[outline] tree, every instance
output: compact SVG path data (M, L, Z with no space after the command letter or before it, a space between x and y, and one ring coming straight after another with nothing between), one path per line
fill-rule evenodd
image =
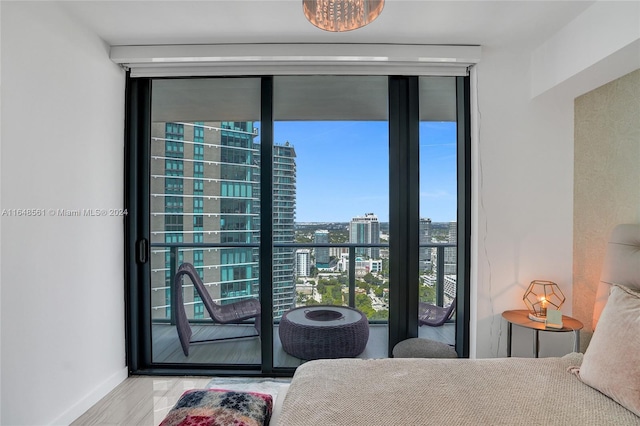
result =
M322 303L326 305L335 305L335 302L331 295L327 293L323 294L322 295Z
M327 281L327 285L335 286L339 286L341 285L339 281L335 278L331 278Z
M363 281L357 280L356 282L356 286L365 290L365 293L368 294L371 287L368 283Z
M435 303L436 299L435 286L423 285L419 287L419 300L422 302Z
M346 243L348 240L348 233L346 229L342 230L335 230L329 233L329 242L332 243Z
M298 292L297 295L296 304L297 306L301 306L306 305L307 299L308 301L308 296L303 294L303 293Z
M372 308L371 299L366 295L362 294L358 294L357 293L355 303L356 301L356 308L363 312L369 318L371 314L376 311Z
M335 299L342 299L342 294L341 287L340 285L336 285L331 287L331 296Z
M383 277L388 279L389 277L389 259L385 258L382 258L382 267L381 274Z
M371 320L388 320L389 316L389 311L387 310L379 310L381 311L376 311L372 314L373 315L368 317L370 321Z
M296 231L295 234L295 242L298 243L308 243L312 242L312 238L311 234L302 232L303 231Z

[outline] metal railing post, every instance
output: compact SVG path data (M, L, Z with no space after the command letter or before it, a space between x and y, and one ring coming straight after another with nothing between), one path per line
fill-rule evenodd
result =
M354 246L350 246L349 249L349 307L355 308L356 305L355 300L355 280L356 260L355 251L356 251Z
M171 289L170 294L170 299L169 303L170 307L170 322L173 326L176 324L175 313L175 309L173 305L174 299L174 293L177 289L174 286L174 278L178 268L178 247L170 247L170 260L169 264L170 278L169 284Z
M445 260L444 255L445 247L441 246L436 247L437 253L437 264L436 287L436 306L444 306L444 270Z

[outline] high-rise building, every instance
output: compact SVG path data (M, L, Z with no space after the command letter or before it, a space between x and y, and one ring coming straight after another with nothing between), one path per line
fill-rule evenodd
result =
M315 262L318 269L328 268L330 263L330 252L329 247L315 247ZM329 243L329 230L316 230L314 234L314 243Z
M273 145L273 186L272 209L273 243L295 243L295 235L296 181L296 154L293 146L288 142L282 145ZM295 248L274 248L273 253L273 312L275 318L280 318L285 312L294 307L295 297L294 267L295 263Z
M348 254L350 248L346 247L330 247L329 250L329 258L333 257L337 259L339 259L340 258L342 254Z
M311 251L308 249L297 249L296 252L296 267L295 269L296 273L296 277L307 277L310 275L311 259Z
M452 247L446 247L442 248L442 252L444 260L444 266L443 270L444 280L444 303L450 303L453 298L456 297L457 281L457 246ZM439 273L438 268L438 250L434 247L431 251L431 258L433 275L427 277L427 281L431 284L435 284L436 278ZM450 222L448 226L448 233L447 242L455 244L457 243L457 222Z
M252 122L197 122L187 123L157 122L152 124L151 168L151 243L175 243L176 247L152 250L152 309L155 318L170 317L172 275L177 265L187 261L194 265L213 299L223 304L259 295L259 254L257 248L247 247L193 248L179 247L183 243L259 243L260 181L260 146L254 142L257 132ZM279 171L282 164L274 149L274 241L293 242L295 206L295 160L291 156L286 174ZM294 254L278 253L274 255L274 293L278 292L278 299L289 299L291 308L294 295L293 282ZM186 284L184 296L188 317L204 318L204 305L192 287ZM279 192L292 193L293 201L284 206L278 205L282 200ZM286 297L282 294L285 287L290 294ZM285 183L285 174L291 182ZM288 286L280 285L285 280ZM289 200L290 194L283 197Z
M419 240L420 245L427 244L432 242L431 233L431 218L421 218L419 225L419 233L420 231ZM432 270L432 262L431 257L432 249L428 247L420 247L419 252L419 267L421 272L427 272Z
M445 275L453 275L457 274L457 247L446 247L444 250L445 262ZM449 222L448 239L448 243L457 243L457 222Z
M157 122L152 124L151 167L151 242L176 243L255 243L259 231L256 227L254 206L258 185L255 173L257 167L254 160L260 153L252 140L256 137L251 122ZM154 317L166 317L170 315L171 288L172 275L177 265L187 261L194 265L212 298L222 304L258 295L259 291L257 250L253 248L187 248L177 247L152 250L152 298ZM187 285L184 297L189 317L204 318L204 307L193 287Z
M380 244L380 225L377 216L373 213L367 213L363 216L358 216L351 219L349 229L349 243L370 244ZM375 259L380 258L380 248L372 248L356 248L356 254Z

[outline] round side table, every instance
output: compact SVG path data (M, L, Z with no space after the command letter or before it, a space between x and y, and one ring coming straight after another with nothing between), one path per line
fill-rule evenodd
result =
M312 305L293 309L285 313L281 319L279 327L279 335L284 351L291 355L305 360L354 357L360 355L364 350L368 341L369 333L368 320L364 314L356 309L343 306L319 305Z
M534 342L534 349L535 357L538 358L539 354L539 331L556 332L575 332L574 349L575 353L579 351L580 343L580 337L579 330L583 329L583 324L578 320L568 316L562 315L563 328L556 328L546 327L545 323L532 320L528 317L529 310L509 310L503 312L502 317L506 320L508 325L507 338L507 357L511 357L512 331L513 324L530 329L534 330L535 337Z

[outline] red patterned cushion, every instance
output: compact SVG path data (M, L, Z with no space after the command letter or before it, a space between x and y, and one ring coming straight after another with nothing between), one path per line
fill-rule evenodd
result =
M268 424L272 412L273 402L272 395L252 392L239 392L216 389L187 390L176 403L159 426L223 426L227 425L244 426L260 426Z

